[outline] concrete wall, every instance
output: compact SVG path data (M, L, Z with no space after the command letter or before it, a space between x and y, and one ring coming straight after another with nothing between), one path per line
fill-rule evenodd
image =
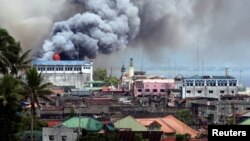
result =
M229 94L234 95L238 93L238 88L235 86L187 86L183 87L183 98L192 97L200 97L215 98L219 99L221 94L222 95ZM221 93L221 91L224 91L224 93Z
M84 88L84 83L91 80L91 76L92 77L90 73L44 73L42 74L45 82L49 82L52 83L57 86L75 86L77 88Z
M70 128L43 128L43 141L76 141L77 137L77 133L74 133L74 130Z

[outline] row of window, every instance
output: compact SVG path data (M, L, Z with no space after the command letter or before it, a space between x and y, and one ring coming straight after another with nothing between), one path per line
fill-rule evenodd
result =
M156 89L152 89L151 93L152 92L158 92L158 90ZM145 92L150 92L150 89L145 89ZM160 89L160 92L165 92L165 90L164 89ZM142 89L138 89L138 92L142 92Z
M49 135L49 139L50 141L54 141L55 140L54 135ZM62 141L66 141L67 140L67 136L62 135L64 136L62 136Z
M217 85L220 86L236 86L237 84L237 80L206 80L207 81L203 80L186 80L185 82L186 86L205 86L206 83L206 86L216 86L216 81L217 81Z
M209 94L213 94L215 92L213 90L209 90L208 92ZM220 93L220 94L224 94L225 92L225 90L221 90ZM197 93L202 93L202 90L197 90ZM189 90L187 90L186 93L191 93L191 91ZM236 92L232 90L231 93L234 94Z
M46 67L48 68L44 67L39 67L38 65L37 70L40 71L65 71L63 70L68 71L74 71L72 70L76 71L80 71L83 69L80 67L66 67L64 68L63 66L51 67ZM84 69L90 69L90 67L86 67L88 66L84 67L82 68Z
M229 83L229 85L226 84L228 83L218 83L218 86L237 86L237 83ZM192 83L186 83L186 86L205 86L205 84L203 83L195 83L195 85ZM216 86L216 83L207 83L206 86Z

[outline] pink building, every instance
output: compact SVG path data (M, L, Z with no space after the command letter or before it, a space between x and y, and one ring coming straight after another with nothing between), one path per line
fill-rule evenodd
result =
M134 95L135 97L148 96L150 95L155 96L166 96L167 90L175 89L174 88L174 79L169 79L157 78L153 78L151 79L139 79L134 82Z

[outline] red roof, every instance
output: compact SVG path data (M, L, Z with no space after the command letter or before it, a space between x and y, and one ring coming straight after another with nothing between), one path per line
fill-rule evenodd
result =
M156 122L161 125L161 130L165 133L175 133L175 130L161 120L161 118L146 118L144 119L137 119L137 121L138 121L145 126L148 126L155 122Z
M48 127L52 127L56 126L61 123L61 121L55 120L50 120L52 121L47 121Z
M161 118L164 122L174 129L174 130L180 134L186 134L186 133L190 134L192 138L196 137L198 133L199 132L195 130L190 127L176 118L172 115L169 115L163 118Z
M51 92L52 90L53 94L64 94L64 90L62 89L52 89Z
M165 133L174 133L176 132L180 134L186 134L186 133L190 134L192 138L196 137L198 135L198 131L195 130L190 127L173 116L171 115L170 115L163 118L153 118L137 119L137 121L138 121L145 126L147 126L154 122L154 121L158 122L161 126L162 131Z

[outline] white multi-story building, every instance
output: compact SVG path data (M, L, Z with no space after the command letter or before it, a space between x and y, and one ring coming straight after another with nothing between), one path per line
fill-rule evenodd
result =
M93 71L92 62L88 61L50 61L36 60L31 63L37 68L38 72L42 72L43 77L45 82L49 82L54 84L52 85L61 86L71 86L77 88L84 88L84 84L88 81L92 81L92 77Z
M223 95L234 95L238 93L238 80L231 76L194 76L192 77L186 78L183 80L182 97L183 98L213 98L220 99L220 96Z

